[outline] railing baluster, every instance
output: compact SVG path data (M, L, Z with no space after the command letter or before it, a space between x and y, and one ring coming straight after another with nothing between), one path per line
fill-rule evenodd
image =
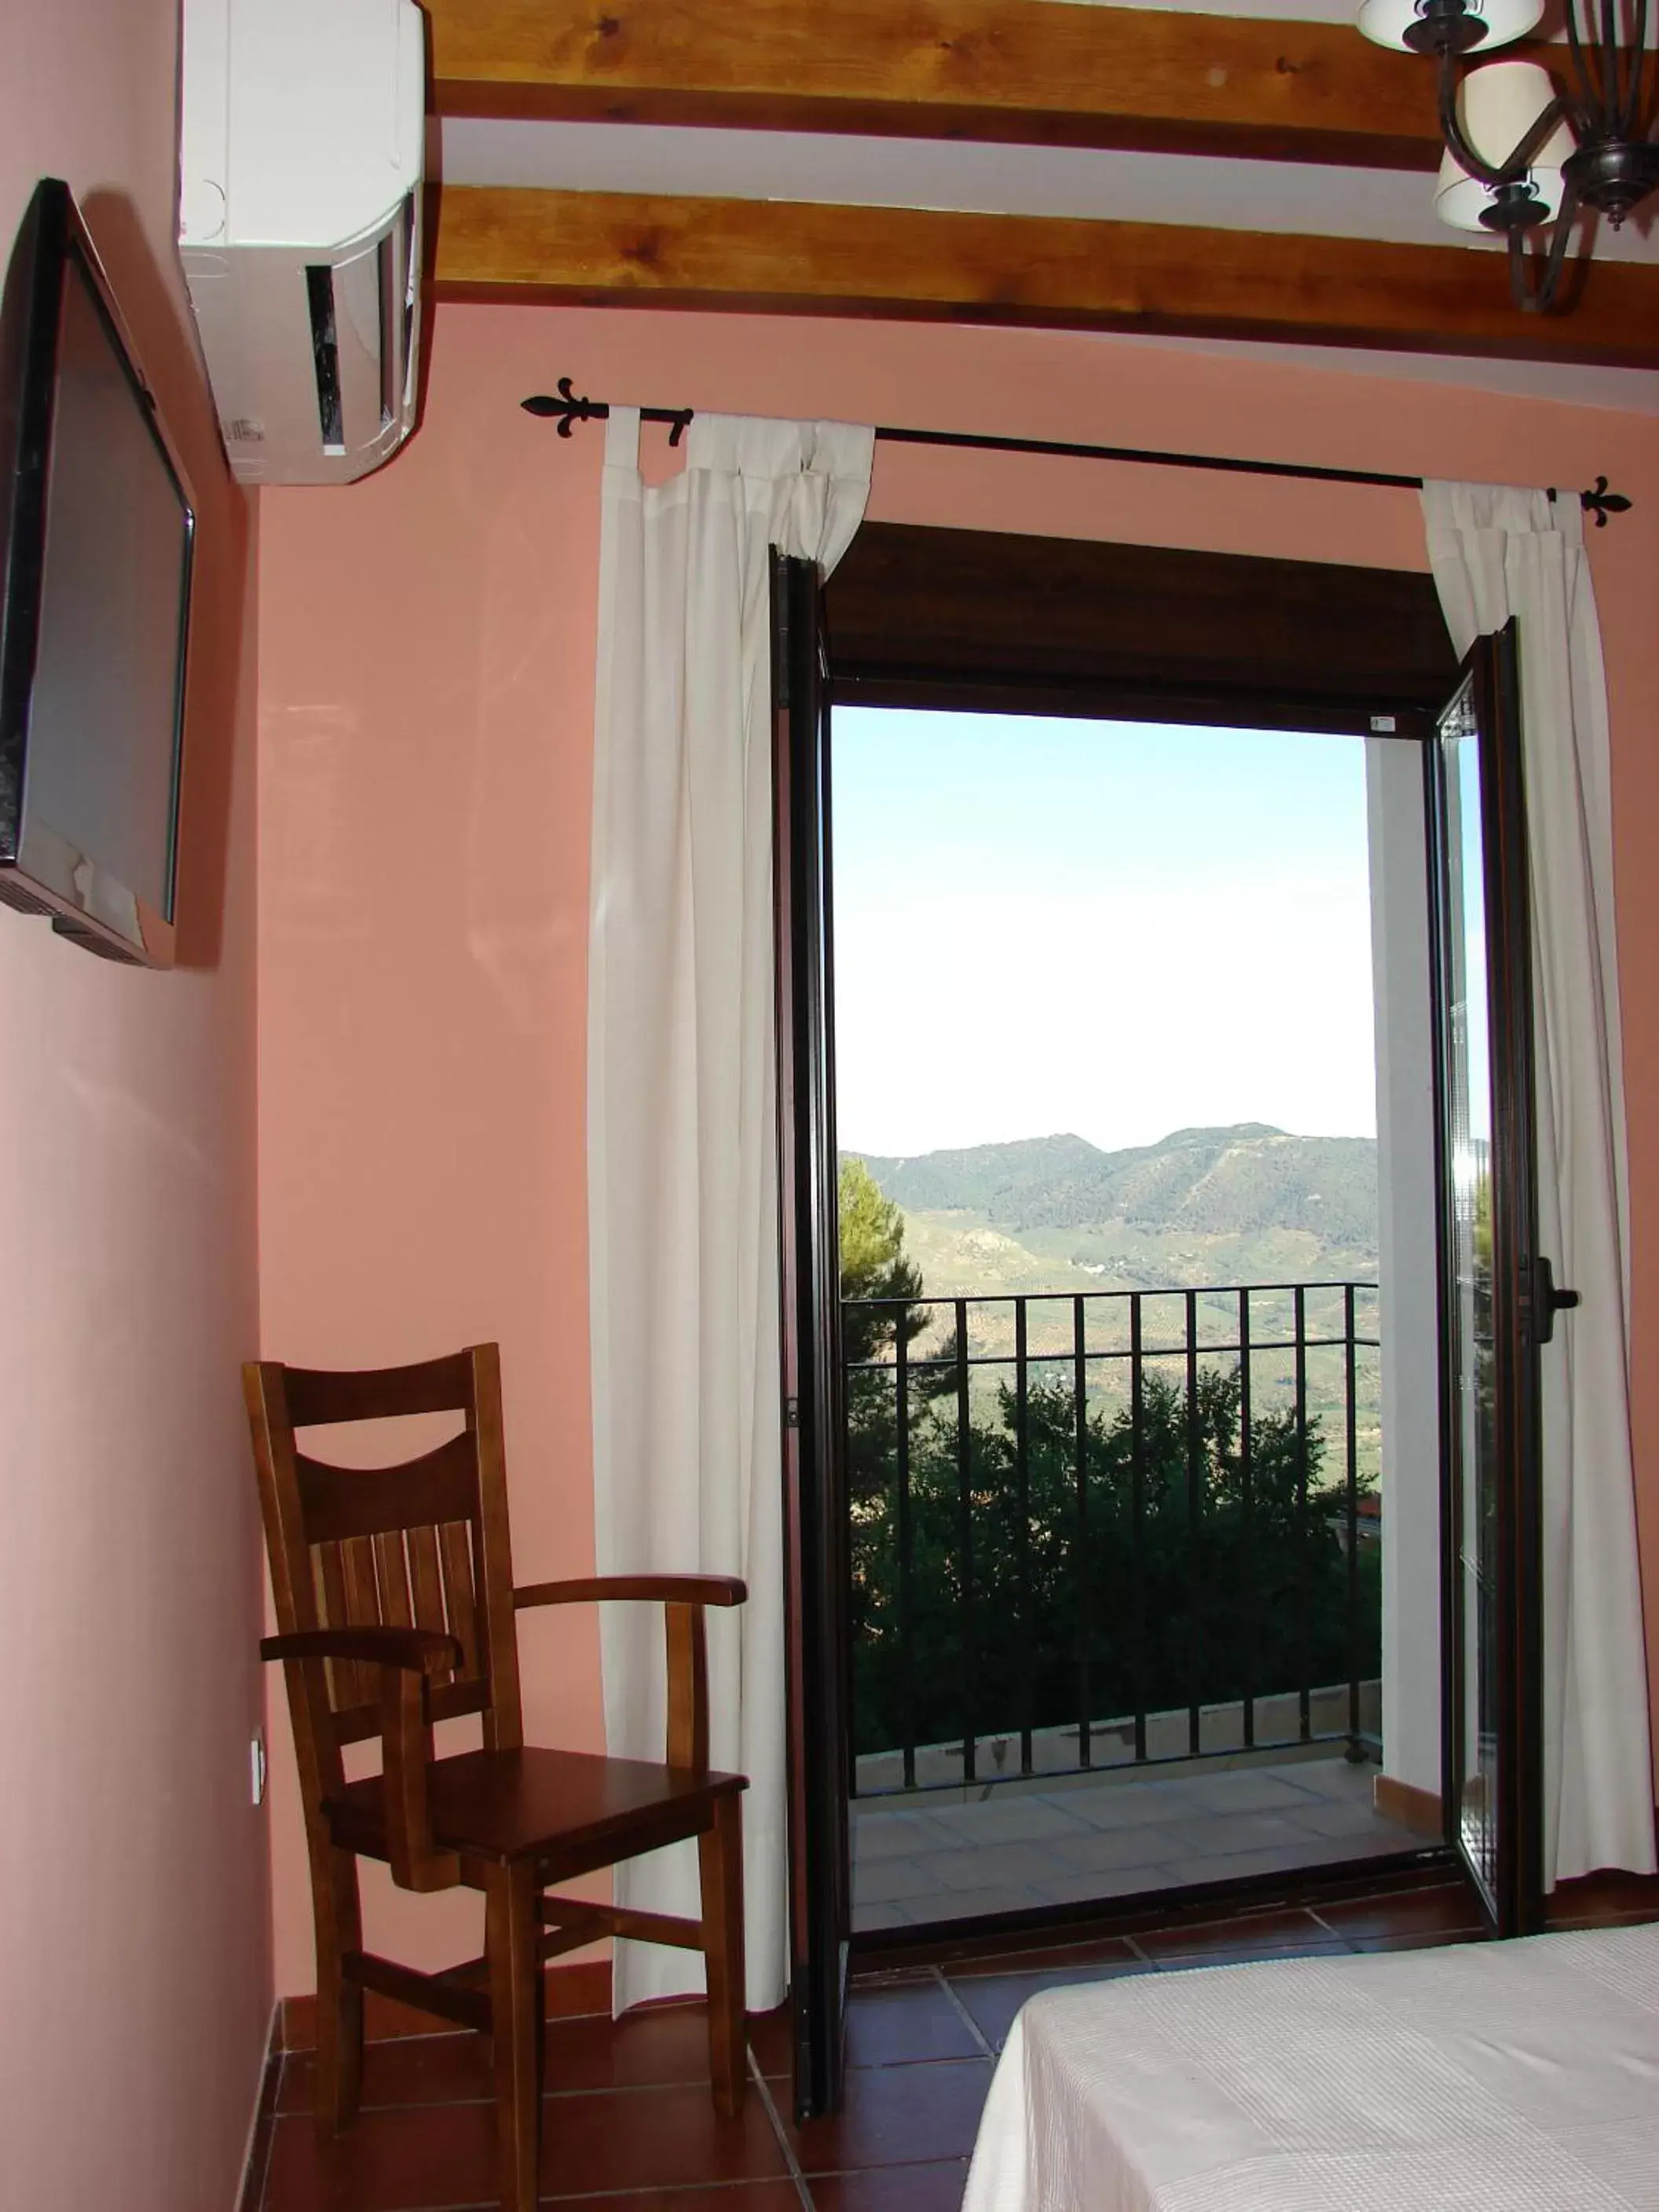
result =
M1238 1346L1241 1378L1239 1431L1242 1528L1241 1540L1243 1702L1243 1743L1246 1750L1255 1747L1255 1644L1258 1613L1255 1575L1255 1539L1252 1454L1252 1409L1249 1289L1240 1289Z
M1204 1568L1201 1553L1201 1444L1198 1391L1197 1292L1189 1289L1185 1295L1186 1374L1186 1487L1188 1547L1187 1649L1188 1679L1188 1755L1197 1758L1201 1748L1202 1656L1202 1617L1205 1600Z
M975 1777L975 1662L974 1629L974 1540L967 1299L955 1300L957 1341L957 1464L959 1515L959 1571L962 1598L963 1768L964 1782L972 1783Z
M1022 1776L1033 1773L1033 1718L1036 1625L1031 1614L1028 1331L1027 1300L1022 1296L1015 1301L1015 1452L1018 1524L1017 1541L1019 1643L1021 1659L1020 1713L1020 1752Z
M1357 1422L1355 1286L1351 1283L1344 1286L1344 1344L1346 1405L1345 1441L1347 1538L1347 1636L1349 1684L1349 1720L1347 1758L1357 1764L1362 1758L1358 1635L1358 1580L1357 1486Z
M1311 1741L1311 1693L1307 1558L1309 1537L1308 1516L1308 1486L1309 1482L1305 1289L1298 1285L1294 1291L1296 1477L1297 1480L1296 1506L1297 1661L1299 1741Z
M896 1342L896 1480L897 1500L897 1596L901 1722L903 1786L908 1790L916 1787L916 1735L913 1635L913 1538L910 1481L909 1386L908 1343L902 1314Z
M1081 1768L1091 1766L1091 1690L1087 1452L1086 1360L1086 1312L1085 1297L1079 1293L1073 1297L1074 1471L1077 1509L1074 1582L1075 1589L1079 1711L1079 1753Z
M1134 1712L1133 1723L1134 1759L1139 1763L1147 1758L1144 1565L1145 1475L1145 1419L1142 1296L1135 1291L1130 1299L1131 1373L1131 1470L1130 1620L1132 1673Z

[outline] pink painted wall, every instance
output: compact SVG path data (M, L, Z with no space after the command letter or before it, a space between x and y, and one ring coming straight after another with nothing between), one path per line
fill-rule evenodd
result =
M1648 675L1651 579L1659 554L1659 428L1633 416L1321 371L1274 368L1087 336L554 309L445 308L437 314L425 426L402 457L348 498L279 490L262 501L260 816L261 1231L264 1340L270 1356L342 1364L420 1356L483 1335L504 1341L517 1566L524 1577L585 1571L592 1559L583 1159L584 956L601 431L563 441L516 404L564 373L597 398L1237 452L1395 471L1580 485L1605 470L1638 503L1594 548L1613 686L1641 1348L1659 1352L1659 872L1645 864L1659 829L1659 718ZM1425 564L1416 495L878 447L874 516L1418 568ZM525 1624L529 1722L574 1746L599 1745L597 1651L589 1624ZM278 1986L305 1989L312 1974L304 1865L286 1761L279 1757L274 1874ZM383 1885L371 1897L371 1935L418 1962L460 1954L474 1934L469 1900L399 1898ZM1646 1539L1659 1572L1659 1390L1644 1360L1638 1408Z
M199 585L186 740L179 970L158 975L100 962L28 919L0 909L0 1469L5 1499L0 1597L9 1686L0 1704L0 2197L9 2204L133 2212L224 2212L235 2200L271 2003L265 1821L249 1802L248 1740L261 1721L257 1518L235 1370L257 1346L252 763L255 678L248 511L230 488L185 333L182 288L171 257L177 0L11 0L0 64L0 241L9 245L38 174L65 176L82 204L199 496Z

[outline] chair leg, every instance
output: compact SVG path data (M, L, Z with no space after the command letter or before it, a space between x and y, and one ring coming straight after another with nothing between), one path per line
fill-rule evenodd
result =
M324 1843L313 1856L313 1870L317 1970L315 2116L319 2127L338 2134L356 2118L360 2102L363 2049L363 1991L360 1985L346 1978L341 1967L343 1954L362 1949L360 1905L354 1857Z
M535 2212L538 2191L544 2038L544 1992L540 1965L540 1887L533 1862L489 1869L486 1883L486 1946L490 1990L493 2060L497 2118L499 2187L503 2212Z
M732 2117L742 2111L746 2085L745 2000L741 1799L735 1792L717 1799L713 1828L698 1838L703 1941L707 1974L711 2082L716 2109Z

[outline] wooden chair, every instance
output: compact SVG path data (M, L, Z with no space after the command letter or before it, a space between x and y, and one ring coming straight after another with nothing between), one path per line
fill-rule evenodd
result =
M720 2112L737 2114L745 2091L740 1795L745 1778L709 1771L703 1607L741 1604L743 1583L720 1577L641 1577L512 1585L498 1348L489 1344L422 1364L375 1371L327 1372L252 1363L243 1370L281 1633L261 1643L263 1656L283 1661L300 1772L313 1885L317 1948L317 2120L337 2130L356 2114L361 2082L364 1990L372 1990L492 2037L501 2202L509 2212L532 2212L537 2198L544 2014L542 1961L603 1935L628 1935L705 1953L713 2094ZM524 1747L514 1610L600 1599L652 1599L665 1604L670 1693L664 1765ZM434 1975L418 1972L363 1950L356 1860L360 1855L388 1861L397 1884L416 1892L466 1884L485 1895L484 1957ZM697 1922L545 1895L550 1885L692 1836L699 1840L702 1916ZM364 1471L327 1466L298 1450L295 1431L314 1425L449 1411L465 1415L464 1432L409 1463ZM469 1713L483 1716L483 1749L435 1758L431 1723ZM342 1747L379 1735L383 1774L348 1783Z

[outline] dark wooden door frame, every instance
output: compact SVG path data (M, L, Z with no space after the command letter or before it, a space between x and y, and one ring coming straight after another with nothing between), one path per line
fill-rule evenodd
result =
M784 1287L786 1505L792 1960L796 2045L795 2110L803 2118L839 2102L848 1918L845 1631L824 1572L844 1573L832 1041L828 705L836 702L1391 735L1424 745L1458 668L1426 574L871 522L823 586L811 562L774 562L780 1186Z
M825 587L833 690L836 702L1366 733L1413 714L1435 716L1457 678L1458 666L1428 574L1127 544L886 523L865 524Z
M1463 1581L1459 1572L1463 1483L1455 1400L1455 1257L1446 1205L1440 1221L1441 1413L1444 1474L1443 1517L1443 1796L1449 1838L1463 1858L1498 1936L1532 1934L1542 1924L1541 1493L1539 1348L1553 1334L1554 1298L1538 1245L1530 901L1516 623L1475 641L1445 711L1469 688L1479 735L1492 1111L1493 1424L1498 1485L1496 1523L1497 1612L1498 1849L1494 1882L1490 1893L1462 1843L1461 1780L1467 1769ZM1437 1181L1449 1193L1448 1131L1451 1039L1444 997L1452 919L1446 908L1448 814L1438 726L1425 752L1432 967L1437 985L1437 1117L1442 1149Z
M815 562L773 556L775 950L781 1261L782 1314L791 1956L795 2113L801 2120L836 2109L841 2103L844 2006L850 1918L847 1772L847 1552L832 1006L828 710L822 586Z

